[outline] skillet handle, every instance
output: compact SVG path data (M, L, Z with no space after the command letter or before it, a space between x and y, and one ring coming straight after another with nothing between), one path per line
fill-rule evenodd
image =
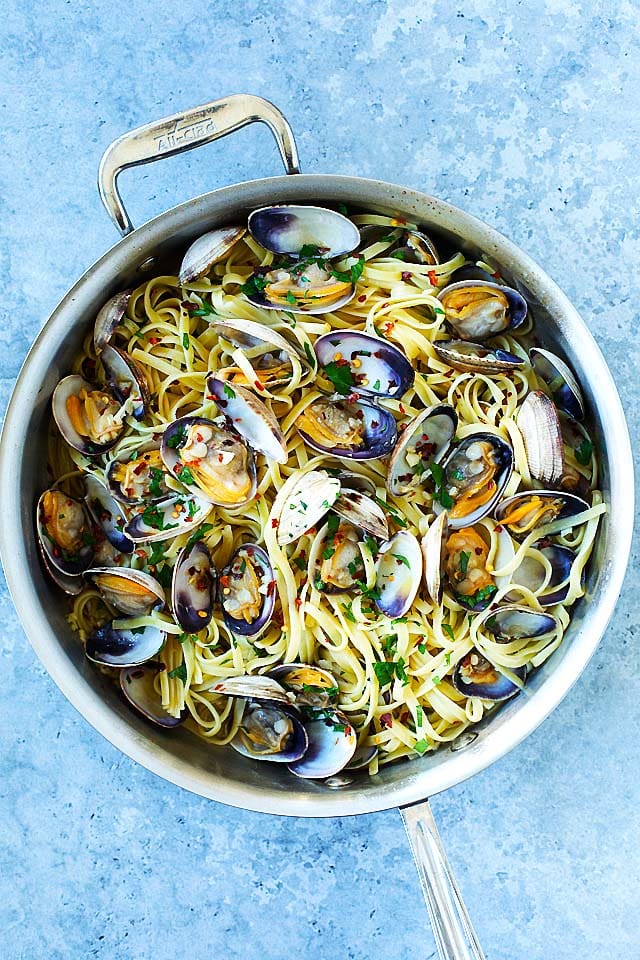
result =
M485 956L479 943L459 889L448 862L428 801L399 809L400 810L418 872L422 890L429 913L440 960L485 960Z
M285 117L270 101L253 95L237 94L199 106L141 126L116 139L103 154L98 173L98 187L103 204L120 233L125 236L134 229L121 198L117 185L118 174L124 169L187 151L233 132L250 123L259 122L267 124L276 140L287 174L300 173L297 150L292 131Z

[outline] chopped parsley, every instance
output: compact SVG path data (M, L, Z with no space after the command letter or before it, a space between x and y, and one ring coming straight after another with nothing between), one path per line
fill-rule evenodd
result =
M390 257L403 261L407 260L406 259L405 252L401 250L396 250L390 254Z
M461 551L459 564L459 568L461 573L463 577L466 577L468 568L469 561L471 556L470 552Z
M209 302L203 301L200 307L196 310L191 311L192 315L197 316L204 316L215 315L215 311L213 307Z
M376 503L389 513L392 518L397 525L403 528L407 528L407 521L392 504L386 501L382 500L376 496L372 497Z
M393 634L383 638L383 639L381 644L382 648L387 655L394 651L398 640L397 634Z
M413 746L413 750L421 756L430 749L431 745L429 741L423 738L419 741Z
M185 632L178 635L177 639L181 644L190 641L194 643L198 640L197 635L191 634Z
M327 517L327 536L333 538L337 532L339 528L340 524L340 519L336 513L330 512Z
M306 340L303 345L306 357L313 370L316 366L316 357L309 344Z
M365 535L364 540L364 544L367 549L371 555L374 560L377 556L379 551L378 545L375 539L369 536Z
M182 337L182 344L184 349L188 351L190 344L190 338L188 333L184 333Z
M260 274L253 274L245 283L240 286L240 291L250 299L261 293L267 285L267 281Z
M475 594L469 595L464 595L456 594L458 601L465 607L472 608L488 599L497 591L497 587L493 584L491 584L478 590Z
M356 618L352 611L352 601L346 604L342 603L340 605L346 618L349 622L356 623Z
M174 449L180 446L186 438L186 428L181 424L166 440L167 447Z
M226 398L231 399L236 399L236 393L226 381L223 386L223 391Z
M444 470L442 466L434 462L430 464L429 468L434 481L435 490L434 491L434 499L447 509L453 508L454 501L445 488L446 479Z
M593 444L586 437L575 449L576 460L583 466L587 466L590 464L593 452Z
M330 547L325 547L322 553L322 558L325 560L331 559L336 552L334 547L328 546Z
M163 477L163 472L160 468L151 467L150 470L149 494L154 497L160 496L164 493L162 481Z
M373 664L374 671L381 686L385 686L391 682L394 676L401 680L404 686L409 683L408 678L406 674L404 661L402 657L395 661L378 661Z
M418 651L422 654L426 654L426 645L423 643L419 643L417 646Z
M165 523L165 517L163 511L158 505L148 504L145 508L141 515L143 521L147 526L160 531L177 528L178 524Z
M410 569L410 564L408 559L403 555L396 554L392 554L392 557L405 566Z
M423 727L423 710L421 706L417 704L416 711L416 727Z
M209 523L202 523L188 538L186 546L189 547L199 540L214 528L214 525Z
M168 672L168 677L179 679L185 684L187 680L187 669L184 660L179 666Z
M298 569L303 572L307 570L307 560L302 557L293 558L293 562Z
M176 475L180 481L184 484L192 485L196 483L196 481L191 471L187 466L183 465L182 466L178 465L175 470Z
M365 263L364 256L360 256L357 262L350 267L347 271L330 270L330 275L342 282L355 285L360 278L364 269Z
M356 385L356 381L351 370L349 363L344 361L338 362L332 361L324 367L324 372L326 376L331 382L338 393L345 395L350 394Z
M289 304L295 305L297 301L295 296L291 290L290 290L288 291L287 291L285 299L286 299Z
M442 624L442 629L445 634L453 641L455 641L455 635L453 629L450 624L446 623L447 624Z
M160 571L156 571L155 576L156 578L163 588L167 589L171 588L172 582L172 568L165 564Z

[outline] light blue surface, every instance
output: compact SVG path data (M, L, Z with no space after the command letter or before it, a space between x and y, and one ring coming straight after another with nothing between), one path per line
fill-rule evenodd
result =
M526 249L563 287L591 325L618 381L634 438L638 439L638 202L640 15L635 2L432 2L199 3L194 0L92 4L18 1L2 12L0 86L4 137L0 155L1 227L0 397L3 410L28 346L62 294L116 236L98 201L94 177L102 151L114 137L141 122L233 92L261 93L280 105L295 129L304 171L364 175L406 184L450 200L492 223ZM314 822L271 819L209 803L165 783L120 755L75 713L37 663L4 591L1 606L0 717L3 745L0 767L0 956L5 960L241 957L247 960L427 959L435 950L398 814ZM432 802L488 960L638 960L640 862L638 574L637 548L625 595L593 663L565 702L522 747L481 775ZM122 189L137 223L181 200L221 185L278 172L276 152L265 130L254 127L198 152L123 175Z

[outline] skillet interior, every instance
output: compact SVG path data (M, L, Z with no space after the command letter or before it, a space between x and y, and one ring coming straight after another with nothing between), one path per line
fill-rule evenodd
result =
M33 647L58 686L89 722L121 750L165 778L202 795L237 806L266 812L308 816L348 815L412 803L459 782L498 759L530 733L562 699L592 655L614 607L626 565L631 533L626 520L633 494L629 438L613 380L592 337L565 296L524 253L488 226L442 201L382 182L345 177L299 175L256 181L221 189L176 207L128 235L90 269L62 301L35 342L18 381L7 416L0 454L0 487L7 503L20 503L20 510L3 517L0 545L11 593ZM540 339L566 357L580 380L591 412L591 426L601 453L602 489L612 511L603 520L596 549L589 566L586 597L574 607L573 620L562 647L532 676L524 694L504 705L493 718L477 727L478 737L462 749L445 748L433 756L386 767L376 779L364 777L340 792L292 777L273 764L246 761L230 750L213 749L183 729L168 734L147 724L125 706L115 688L90 667L65 619L66 602L41 571L33 530L33 513L38 494L47 484L42 455L50 396L57 381L68 372L71 361L102 303L114 292L140 282L148 274L137 269L151 256L156 257L152 272L173 271L190 240L216 225L244 219L254 207L285 200L322 203L345 202L353 206L417 220L446 243L477 257L482 251L494 259L507 277L512 277L534 307Z

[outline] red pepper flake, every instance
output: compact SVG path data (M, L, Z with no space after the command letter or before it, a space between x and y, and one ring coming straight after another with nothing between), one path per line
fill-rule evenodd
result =
M220 582L224 588L229 586L229 577L228 575L224 575L220 577Z
M408 271L402 271L401 275L401 279L404 281L410 281L412 277L412 273Z
M146 552L144 549L140 548L135 550L135 554L139 557L146 557Z
M385 713L380 716L380 722L382 727L387 728L392 728L393 718L390 713Z
M429 281L432 286L437 286L437 275L435 271L431 270L426 273L427 274Z
M362 302L361 303L366 301L366 295L364 294L362 295L361 295L357 298L358 302Z
M399 412L403 415L405 415L406 412L404 407L401 402L399 405Z
M499 524L495 526L495 532L499 533L502 532L503 528L503 526Z
M149 340L150 345L154 346L160 342L161 338L155 337L150 337Z
M207 400L211 401L215 401L217 398L214 396L210 394L207 394L206 397Z
M267 588L267 595L270 596L274 594L275 590L275 580L272 580L268 583Z
M392 219L392 225L395 226L404 226L407 224L407 220L403 217L401 216L397 216Z
M264 391L264 386L259 380L255 380L257 381L254 381L254 384L257 389L261 391Z
M271 525L273 529L277 528L279 523L278 519L274 518L272 518L271 523Z
M298 609L300 608L302 604L302 600L300 597L296 597L295 600L295 604Z

